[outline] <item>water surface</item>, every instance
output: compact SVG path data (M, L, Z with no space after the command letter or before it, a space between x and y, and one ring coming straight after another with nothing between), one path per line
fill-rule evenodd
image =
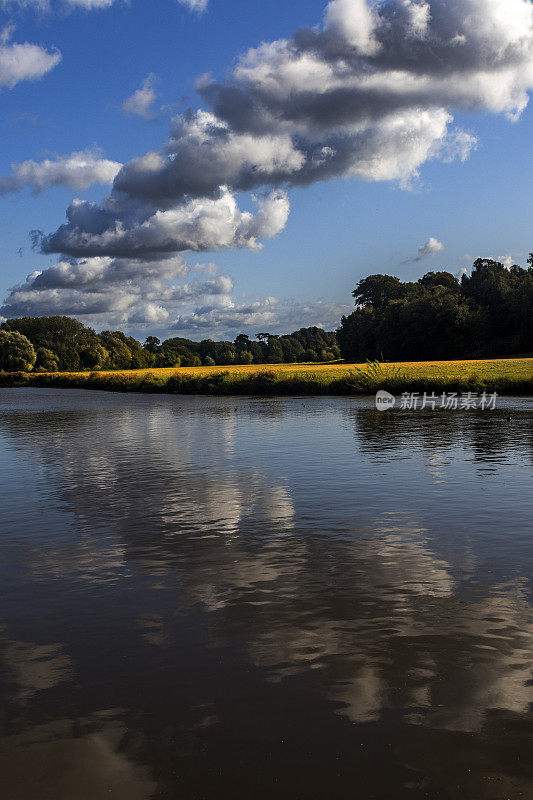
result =
M151 798L361 798L365 800L491 800L533 798L532 737L533 400L501 401L497 412L376 412L369 401L344 398L274 399L193 398L11 388L0 392L0 771L3 800L147 800Z

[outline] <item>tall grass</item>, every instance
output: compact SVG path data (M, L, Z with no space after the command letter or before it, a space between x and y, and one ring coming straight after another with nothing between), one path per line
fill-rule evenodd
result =
M362 365L333 364L323 365L274 365L267 367L245 367L182 369L157 369L149 371L70 373L0 373L0 386L28 386L93 389L120 392L155 392L216 395L368 395L384 389L394 394L405 392L484 391L510 395L533 395L533 359L510 359L494 361L421 362L395 365L372 362Z

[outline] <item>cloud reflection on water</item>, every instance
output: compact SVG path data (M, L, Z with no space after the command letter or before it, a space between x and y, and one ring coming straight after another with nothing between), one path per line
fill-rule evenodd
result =
M533 629L527 564L532 555L525 538L530 499L507 522L515 527L510 541L501 512L520 490L520 476L531 475L531 419L524 416L520 441L511 448L513 433L496 418L492 427L475 416L383 417L344 402L308 415L289 400L264 405L260 418L252 405L238 400L238 413L225 401L178 399L141 398L121 404L104 398L102 407L67 416L67 425L58 425L52 410L42 418L17 412L1 416L0 434L44 463L54 496L74 515L75 527L43 548L29 541L24 555L31 582L59 581L93 601L109 594L110 614L132 616L133 627L126 640L131 653L140 659L141 645L176 657L183 647L176 626L178 617L193 614L204 637L198 651L228 647L273 687L294 687L327 701L331 714L361 725L386 723L392 714L403 732L407 752L418 728L434 733L476 734L475 746L491 728L520 719L526 724L532 695ZM222 725L216 698L235 689L222 683L219 688L204 686L206 697L193 695L189 721L175 720L175 726L188 725L194 736ZM170 680L169 673L158 674L157 662L138 661L147 680ZM138 584L140 596L113 611L113 597ZM475 486L490 488L481 507L469 507ZM479 481L485 467L497 465L490 485ZM485 783L475 783L478 798L492 797ZM435 775L440 770L423 758L419 768ZM513 569L493 560L501 551ZM500 787L505 784L507 767L499 772Z

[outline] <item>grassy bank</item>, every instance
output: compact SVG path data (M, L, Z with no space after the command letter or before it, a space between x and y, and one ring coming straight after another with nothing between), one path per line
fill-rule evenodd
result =
M480 391L497 392L503 395L533 395L533 358L471 361L423 362L391 364L378 364L352 365L343 363L183 368L114 372L50 373L0 373L0 386L27 386L93 389L99 390L224 395L250 394L255 395L343 395L370 394L384 388L394 393L417 391Z

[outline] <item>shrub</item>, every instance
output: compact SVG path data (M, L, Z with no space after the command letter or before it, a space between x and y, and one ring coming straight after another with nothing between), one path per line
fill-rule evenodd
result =
M251 365L253 362L253 356L251 352L247 351L241 351L236 355L235 363L241 365Z
M0 330L0 369L9 372L30 372L36 363L37 357L34 347L26 336L17 332Z
M40 372L55 372L59 371L59 361L57 356L50 350L43 347L39 347L36 352L37 358L35 369Z

